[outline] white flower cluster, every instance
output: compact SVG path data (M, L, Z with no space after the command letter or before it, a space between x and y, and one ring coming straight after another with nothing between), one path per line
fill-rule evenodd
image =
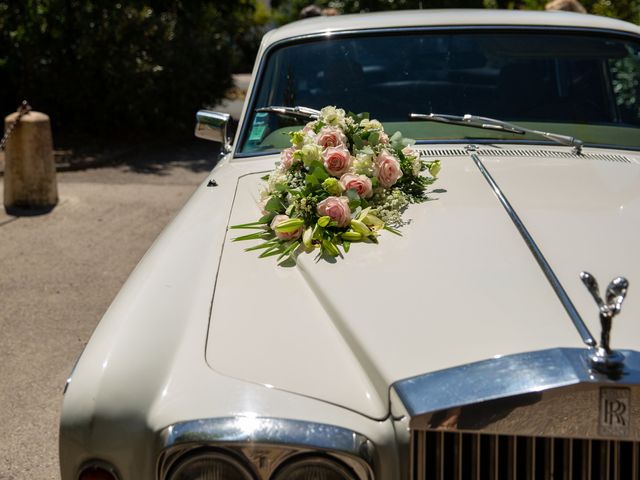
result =
M323 108L322 107L319 119L324 123L331 126L339 127L343 129L346 127L346 113L343 109L332 106L327 106Z
M352 163L352 168L353 172L357 174L366 175L370 177L374 177L374 164L373 153L369 154L364 152L359 152L354 159Z
M378 206L372 212L381 220L386 224L391 226L398 227L402 226L405 223L402 218L402 213L409 203L407 196L399 189L386 190L378 189L374 196L374 201Z
M278 191L277 185L286 185L289 179L287 173L279 169L274 169L271 173L267 182L267 192L272 193Z

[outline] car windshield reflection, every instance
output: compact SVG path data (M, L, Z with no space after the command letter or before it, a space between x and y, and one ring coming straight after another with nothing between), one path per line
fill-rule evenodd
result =
M592 145L616 145L640 149L640 43L629 37L615 37L592 32L540 30L504 31L437 31L431 32L404 32L400 34L365 34L343 38L338 36L280 46L269 55L261 76L248 121L240 138L239 153L269 152L286 147L289 141L286 133L309 121L302 116L281 115L257 110L274 105L293 107L301 105L314 109L333 104L354 112L367 111L388 125L388 129L397 128L419 140L447 140L477 138L513 140L513 135L492 131L471 132L463 126L408 123L410 112L445 112L457 115L469 113L515 122L527 127L577 137ZM539 140L534 135L526 140Z

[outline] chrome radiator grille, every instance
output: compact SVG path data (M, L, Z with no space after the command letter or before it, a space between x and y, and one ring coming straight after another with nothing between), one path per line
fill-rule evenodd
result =
M411 480L514 480L640 480L640 443L629 441L597 440L533 437L502 435L433 431L412 431L411 444Z

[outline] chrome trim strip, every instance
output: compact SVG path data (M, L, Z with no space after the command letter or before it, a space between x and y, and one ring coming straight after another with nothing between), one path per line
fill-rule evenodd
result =
M398 381L392 385L412 419L422 414L514 396L582 383L615 385L620 384L640 384L640 352L629 350L621 351L626 357L624 374L618 379L613 379L589 369L588 350L575 348L556 348L552 349L496 357L482 361L451 368Z
M373 444L365 436L341 427L304 421L275 418L242 416L221 418L205 419L176 423L165 428L161 433L163 449L188 442L261 443L276 444L342 452L360 457L369 462L373 462Z
M597 343L592 335L550 266L539 249L532 237L500 188L496 183L476 153L472 153L471 157L474 162L492 189L521 235L555 292L580 335L584 343L591 347L595 347Z
M264 452L269 450L276 452L273 458L317 451L335 455L338 459L356 461L360 466L359 480L372 480L375 460L375 446L366 436L342 427L305 421L265 417L243 416L234 417L210 418L175 423L164 428L159 434L159 446L160 453L158 469L159 479L164 480L164 475L169 467L164 459L172 457L171 464L177 462L185 449L203 447L216 447L241 451L243 447L259 447ZM254 470L261 471L261 465L254 465ZM283 455L276 454L281 450ZM253 462L253 458L246 461Z
M300 43L321 39L338 38L371 34L389 33L396 34L411 32L417 33L443 31L463 31L474 30L499 31L503 32L527 30L532 32L593 33L623 38L627 37L636 41L640 41L640 36L631 32L598 28L526 25L440 25L436 26L418 26L379 28L367 28L338 31L324 31L312 34L300 35L277 41L267 46L260 59L255 78L254 86L247 101L247 108L245 118L236 135L233 145L232 158L245 158L277 154L278 150L262 152L239 153L237 150L248 134L248 118L253 110L256 97L256 87L262 80L268 56L276 49L289 44ZM640 150L640 148L600 144L589 144L584 146L593 147L613 148L624 150ZM544 145L554 144L551 142L507 140L507 143L524 143ZM429 142L438 143L454 143L450 140L427 141ZM485 139L489 143L504 143L495 139ZM461 139L455 143L470 143L470 139ZM472 140L473 142L484 143L479 140Z

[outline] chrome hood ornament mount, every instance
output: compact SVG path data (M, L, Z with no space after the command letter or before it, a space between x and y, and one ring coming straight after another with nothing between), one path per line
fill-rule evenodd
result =
M610 349L610 334L613 318L620 313L622 304L626 296L629 284L628 280L622 277L617 277L610 282L606 290L604 299L600 296L598 284L594 276L587 272L581 272L580 277L599 307L599 314L601 325L601 335L600 344L594 348L589 357L592 367L600 373L611 374L615 374L620 373L624 365L624 356L619 352Z

